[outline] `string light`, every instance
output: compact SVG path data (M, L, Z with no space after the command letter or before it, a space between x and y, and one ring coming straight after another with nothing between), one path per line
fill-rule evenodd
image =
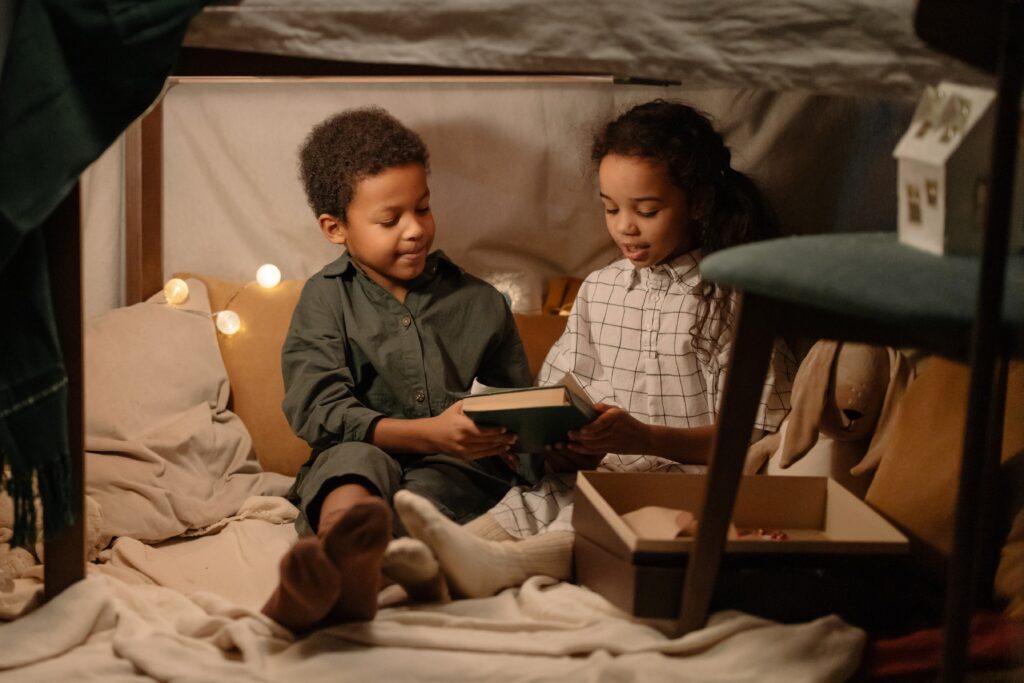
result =
M189 288L187 284L184 280L177 278L172 278L166 282L163 291L166 301L173 305L178 305L184 303L189 298Z
M263 265L257 270L256 279L259 285L268 289L272 288L279 284L281 280L281 273L277 266L269 263Z
M233 335L241 330L241 320L239 314L227 308L233 300L240 292L253 283L249 282L230 297L225 305L225 309L209 314L213 320L218 331L227 336ZM177 306L187 301L189 296L189 286L184 280L177 278L172 278L165 283L163 290L166 302ZM281 272L277 266L269 263L262 265L256 272L256 282L265 289L270 289L278 285L281 280ZM198 311L187 311L197 313Z
M236 312L229 310L223 310L214 314L215 324L218 330L225 335L230 336L238 332L241 326L241 321L239 316Z

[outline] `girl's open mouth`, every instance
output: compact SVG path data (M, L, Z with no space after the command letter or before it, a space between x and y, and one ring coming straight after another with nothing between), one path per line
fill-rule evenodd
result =
M622 244L621 248L626 257L632 259L642 259L647 254L649 247L644 245L632 245Z

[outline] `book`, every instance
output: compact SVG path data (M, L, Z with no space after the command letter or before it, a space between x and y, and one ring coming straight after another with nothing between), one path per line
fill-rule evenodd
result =
M491 426L502 426L519 438L513 450L523 453L540 453L547 445L567 442L567 433L591 422L599 414L587 395L572 375L566 375L559 384L541 387L510 389L484 389L484 393L473 394L463 399L463 412L477 424Z

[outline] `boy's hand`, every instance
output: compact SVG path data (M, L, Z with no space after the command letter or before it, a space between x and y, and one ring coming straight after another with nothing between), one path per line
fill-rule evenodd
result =
M503 455L509 452L516 439L514 435L508 434L503 427L487 427L479 426L462 413L462 401L458 401L448 408L441 414L431 418L430 430L431 440L436 450L466 460L471 460L496 455Z
M599 403L594 406L601 413L595 420L576 431L570 432L567 448L575 454L592 456L603 455L610 452L617 453L646 453L650 451L648 426L620 408Z

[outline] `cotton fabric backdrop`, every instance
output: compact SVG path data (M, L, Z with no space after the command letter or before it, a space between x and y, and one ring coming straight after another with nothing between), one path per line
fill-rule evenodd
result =
M595 130L630 105L657 97L681 99L710 114L733 151L733 164L761 182L786 233L895 229L895 166L890 151L908 123L913 102L743 90L697 90L678 87L628 86L603 82L485 81L399 81L182 83L171 87L164 100L164 272L187 271L248 282L262 263L276 262L286 278L305 278L337 255L320 233L297 176L297 150L312 126L331 114L352 107L381 105L422 135L430 149L432 205L438 225L436 245L475 275L522 277L535 307L548 277L559 275L583 276L616 258L605 228L588 149ZM84 183L86 311L89 316L122 303L122 149L116 144L86 175Z

